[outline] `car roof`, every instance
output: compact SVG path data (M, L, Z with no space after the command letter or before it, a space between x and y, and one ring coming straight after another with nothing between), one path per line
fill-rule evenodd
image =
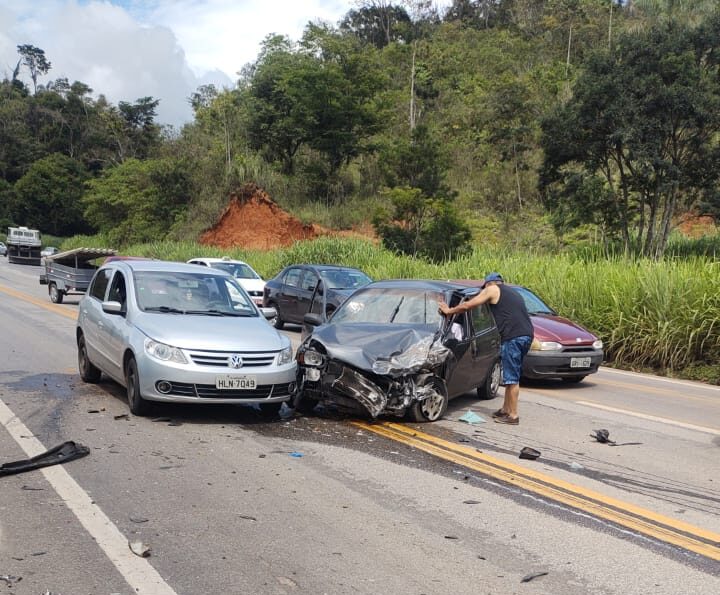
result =
M107 265L119 268L125 268L129 269L133 272L165 272L188 273L198 274L200 268L196 265L170 261L152 260L118 260ZM209 274L223 276L227 276L229 274L219 269L210 268L205 270L205 274Z
M357 271L366 275L368 274L356 267L347 266L341 265L323 264L295 263L297 264L288 265L282 270L285 271L291 268L303 267L313 269L334 270L353 271Z
M451 281L429 280L398 279L375 281L364 287L362 289L378 288L383 289L389 289L402 288L420 290L441 291L459 291L463 292L467 291L468 286Z
M476 280L468 279L463 280L452 280L452 282L467 287L482 288L486 285L484 279ZM525 287L523 286L511 283L503 282L503 286L504 285L511 287Z
M238 259L234 259L213 257L196 257L188 260L188 264L191 261L201 261L207 263L219 263L242 264L247 265L246 262Z

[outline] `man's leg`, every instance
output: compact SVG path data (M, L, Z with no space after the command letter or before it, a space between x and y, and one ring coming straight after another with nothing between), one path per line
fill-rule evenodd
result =
M507 415L509 417L513 419L518 417L519 384L507 384L504 389L504 401L502 409Z

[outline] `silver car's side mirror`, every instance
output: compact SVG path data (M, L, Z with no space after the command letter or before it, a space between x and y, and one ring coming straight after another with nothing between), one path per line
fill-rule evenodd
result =
M268 320L270 320L277 317L277 310L273 307L259 307L259 309L262 315Z
M123 308L121 303L116 301L107 301L102 303L102 310L109 314L118 314L118 315L123 313Z

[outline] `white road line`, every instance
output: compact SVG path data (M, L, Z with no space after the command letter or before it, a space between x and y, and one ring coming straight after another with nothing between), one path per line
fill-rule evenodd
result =
M680 427L716 435L720 435L720 430L713 428L686 423L670 419L617 408L607 406L585 401L576 401L577 404L583 405L603 410L632 416L643 419Z
M667 383L691 387L698 389L703 389L720 392L720 386L717 386L700 382L695 382L686 380L663 377L650 374L646 374L616 369L602 366L601 371L619 375L631 376L636 378L641 377L654 381Z
M148 561L133 554L129 549L128 540L61 465L44 468L40 470L56 492L78 519L82 525L95 540L135 593L151 595L177 595ZM0 423L29 457L36 456L48 450L30 431L0 398Z

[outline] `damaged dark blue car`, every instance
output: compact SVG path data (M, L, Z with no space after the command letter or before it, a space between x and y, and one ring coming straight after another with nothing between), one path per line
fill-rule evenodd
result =
M389 280L372 283L352 294L329 318L317 313L306 314L304 318L303 341L297 353L299 390L295 400L296 410L309 412L319 403L329 403L340 410L375 418L381 415L408 416L415 421L435 421L442 418L447 409L449 399L476 390L480 398L495 398L499 389L501 377L498 329L486 304L447 319L438 312L438 301L442 299L452 306L475 295L479 289L448 282L405 280Z

